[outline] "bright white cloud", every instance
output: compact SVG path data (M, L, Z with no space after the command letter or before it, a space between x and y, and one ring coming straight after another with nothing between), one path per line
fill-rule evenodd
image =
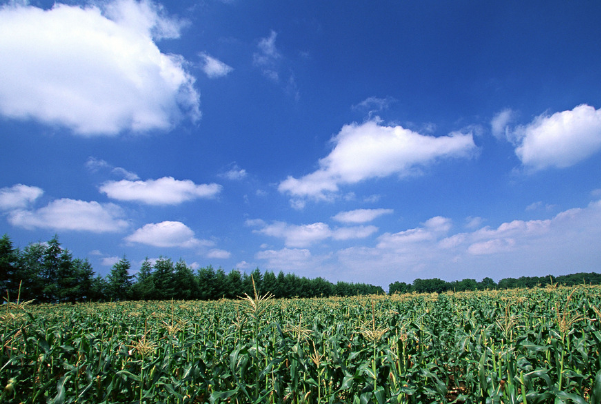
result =
M100 191L113 199L124 201L134 201L154 205L175 205L198 198L210 198L214 197L221 191L222 187L217 184L203 184L197 185L190 180L176 180L171 177L164 177L156 180L138 181L120 180L122 181L110 181L105 183L100 187Z
M28 229L43 228L59 230L87 231L96 233L111 232L118 232L128 228L128 223L124 220L119 218L123 217L123 210L113 203L103 204L94 201L90 202L68 199L60 199L51 202L46 206L37 210L15 210L9 213L8 220L13 226L22 227Z
M366 238L376 232L378 228L374 226L364 226L344 227L335 229L331 229L327 224L321 222L305 225L292 225L282 222L275 222L266 226L254 232L278 238L283 238L287 247L307 247L318 242L331 238L335 240L344 240ZM256 222L252 221L251 223L258 225L264 224L264 222Z
M166 16L161 7L148 0L116 0L109 3L86 7L57 4L47 11L33 6L9 5L0 8L0 53L2 57L0 68L0 113L8 118L23 119L32 118L47 124L66 126L81 135L115 135L125 130L136 132L171 129L185 114L195 121L200 118L199 95L194 87L194 79L186 70L186 62L180 55L162 54L154 42L163 38L177 38L183 23Z
M339 222L346 223L364 223L369 222L375 219L380 216L393 213L393 209L358 209L356 210L349 211L337 213L333 218L333 219Z
M516 140L516 147L515 151L524 166L534 170L539 170L551 167L562 168L568 167L586 159L601 150L601 109L597 110L587 105L580 105L571 110L558 112L550 116L544 115L538 116L530 124L516 128L513 134Z
M210 78L217 78L225 76L231 72L233 68L222 62L212 57L205 53L201 53L200 56L202 60L201 67L205 74Z
M448 136L435 137L422 135L399 126L383 126L374 121L369 121L362 124L345 125L339 133L331 141L336 145L330 154L319 161L320 169L299 179L290 176L279 184L279 191L297 198L311 197L317 199L330 199L332 194L338 192L340 184L352 184L369 179L386 177L392 175L405 176L417 173L419 168L433 163L442 158L457 158L470 156L476 149L472 134L452 133Z
M37 187L20 184L16 184L15 186L0 188L0 210L22 209L26 207L37 199L43 194L43 190Z
M147 224L140 228L130 235L125 238L126 242L144 244L156 247L172 247L189 248L212 247L214 243L207 240L200 240L194 237L194 232L183 223L176 221L164 221L159 223L153 223Z

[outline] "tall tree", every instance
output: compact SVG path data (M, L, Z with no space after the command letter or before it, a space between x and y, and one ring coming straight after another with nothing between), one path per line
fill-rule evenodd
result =
M213 299L215 282L216 274L215 276L215 271L211 265L207 266L209 267L200 268L197 275L198 293L198 298L202 300L208 300Z
M62 302L72 302L76 301L79 294L79 290L80 286L77 277L76 268L73 262L72 254L67 249L62 249L59 258L57 273L57 292L56 292L58 300Z
M155 290L154 277L152 271L152 265L147 257L142 264L140 269L136 277L136 281L132 288L134 298L138 300L148 300L153 299L155 294Z
M131 265L125 255L123 258L113 265L107 280L108 282L109 297L114 300L121 301L126 300L131 297L131 290L133 283L133 276L129 274L129 272Z
M184 260L180 259L175 265L174 280L175 297L178 299L187 300L197 298L198 294L198 286L196 278L190 268L186 264Z
M243 291L242 276L239 270L233 268L229 273L227 277L227 282L228 288L227 292L226 297L231 299L235 299L243 295Z
M87 258L82 260L78 258L72 261L75 268L77 283L79 286L76 297L76 301L88 301L92 300L93 292L94 272L92 266Z
M155 263L153 267L154 271L153 276L155 291L154 298L157 300L167 300L171 299L175 296L174 283L174 266L171 260L172 259L160 257Z
M18 270L17 265L18 265L17 258L17 252L13 247L12 241L6 233L0 240L0 293L4 294L9 293L11 299L16 299L18 293L15 289L15 283ZM18 284L16 286L18 289Z
M41 277L44 284L41 296L38 298L44 302L54 302L58 300L58 280L59 268L61 261L62 248L58 240L58 236L56 234L48 243L44 253Z

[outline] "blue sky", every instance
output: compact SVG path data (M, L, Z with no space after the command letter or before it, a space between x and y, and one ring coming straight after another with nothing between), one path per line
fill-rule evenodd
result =
M436 277L448 280L537 276L601 270L601 25L600 2L340 1L194 1L161 2L118 0L97 2L8 2L0 10L0 234L8 233L18 248L56 235L76 257L88 257L99 274L107 274L112 264L125 254L136 271L144 257L183 259L190 265L292 272L302 276L378 284Z

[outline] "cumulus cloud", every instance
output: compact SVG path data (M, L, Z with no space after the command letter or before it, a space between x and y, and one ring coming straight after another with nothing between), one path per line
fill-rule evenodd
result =
M587 105L581 105L569 110L555 113L551 116L543 115L539 116L530 124L516 128L515 133L517 140L516 154L524 165L535 170L539 170L551 167L562 168L568 167L586 159L601 150L601 111Z
M128 223L124 220L119 218L123 217L123 210L113 203L101 204L94 201L90 202L68 199L58 199L50 203L45 207L35 210L26 210L18 209L9 213L8 220L13 226L22 227L27 229L42 228L59 230L87 231L96 233L113 232L118 232L128 228Z
M120 180L122 181L110 181L106 182L100 187L100 191L113 199L124 201L132 201L139 202L151 205L175 205L198 198L210 198L214 197L221 191L222 187L217 184L203 184L197 185L190 180L176 180L172 177L164 177L156 180L138 181Z
M223 77L230 73L233 69L233 68L222 62L212 57L205 53L201 53L200 56L202 60L201 63L201 67L204 73L210 78L216 78Z
M186 71L187 63L182 56L162 53L155 42L163 38L177 38L184 23L167 16L162 8L148 0L117 0L87 7L58 4L47 10L27 5L7 5L0 8L0 53L2 57L0 68L0 114L15 119L35 119L46 124L66 126L78 135L115 135L123 131L170 130L184 115L195 121L200 118L199 95L194 86L195 79Z
M263 224L263 227L254 232L278 238L283 238L284 242L287 247L307 247L316 243L330 238L336 240L344 240L366 238L376 232L378 228L374 226L364 226L344 227L335 229L331 229L327 224L320 222L304 225L293 225L277 221L269 225L267 225L262 222L246 222L250 225L254 224L259 225Z
M40 197L43 193L43 190L37 187L20 184L16 184L15 186L0 188L0 210L9 210L26 208L30 204Z
M346 223L364 223L369 222L375 219L380 216L393 213L393 209L358 209L356 210L349 211L337 213L333 218L333 219L339 222Z
M194 232L183 223L176 221L165 221L158 223L153 223L147 224L135 231L124 239L128 242L144 244L156 247L170 247L191 248L210 247L214 245L213 241L204 240L200 240L194 237Z
M472 134L453 133L442 137L425 136L399 126L383 126L375 121L369 121L362 124L345 125L332 141L335 145L331 153L319 161L319 170L298 179L290 176L279 184L278 190L295 198L331 199L332 195L338 191L340 185L357 183L369 179L386 177L391 175L406 176L419 172L420 167L429 165L442 158L462 158L470 156L476 149Z

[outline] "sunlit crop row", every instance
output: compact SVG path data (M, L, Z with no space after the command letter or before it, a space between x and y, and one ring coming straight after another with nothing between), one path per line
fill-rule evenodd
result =
M601 288L585 285L575 288L548 287L543 289L342 298L277 300L257 294L240 300L138 302L62 305L5 304L1 308L1 354L0 383L4 386L0 403L85 403L163 402L168 403L398 403L463 402L520 403L562 402L601 403L601 311Z

